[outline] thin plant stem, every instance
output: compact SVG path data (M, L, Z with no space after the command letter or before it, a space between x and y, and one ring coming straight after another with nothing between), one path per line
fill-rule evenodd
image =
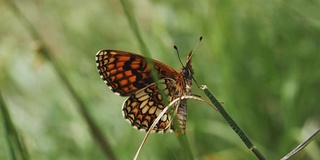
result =
M227 122L238 135L243 142L244 142L248 149L250 149L256 156L259 160L264 160L266 159L257 148L257 147L253 145L253 144L249 138L244 132L237 124L229 115L218 100L216 99L206 85L202 86L202 89L206 95L224 118Z
M320 135L320 128L318 128L308 139L300 144L289 153L280 160L286 160L288 159L297 153L304 148L318 136Z
M206 102L207 103L207 102L199 97L191 96L183 96L178 98L177 98L173 100L162 110L158 116L154 121L147 132L134 158L134 160L136 160L137 159L140 152L142 148L150 134L151 132L152 134L153 129L162 117L172 105L178 101L181 101L183 99L194 99L202 102ZM188 143L187 138L185 143ZM190 159L193 159L193 157L190 157ZM189 148L190 150L191 153L191 148ZM211 105L209 102L208 104Z

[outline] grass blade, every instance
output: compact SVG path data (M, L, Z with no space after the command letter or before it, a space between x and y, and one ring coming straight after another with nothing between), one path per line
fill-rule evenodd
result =
M320 128L318 128L308 139L300 144L294 149L280 160L286 160L293 156L297 153L304 148L318 136L320 135Z
M229 115L226 111L222 106L220 102L215 98L211 92L207 87L208 86L202 86L202 88L204 92L217 109L227 122L238 135L245 144L246 145L248 149L252 150L252 151L256 156L259 160L264 160L266 159L257 148L253 144L246 134L244 132Z
M19 133L17 131L11 119L10 114L7 107L1 94L0 95L0 109L2 113L3 121L5 130L5 134L7 142L9 147L11 158L11 159L16 160L26 160L30 159L29 156L27 149L24 144L23 139Z

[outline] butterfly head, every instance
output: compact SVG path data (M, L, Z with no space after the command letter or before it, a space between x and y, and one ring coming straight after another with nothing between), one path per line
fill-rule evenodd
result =
M193 69L191 65L191 60L193 55L195 51L195 50L201 41L203 37L201 36L199 39L198 43L197 44L194 49L189 52L186 63L185 64L184 66L181 62L183 68L182 69L182 74L185 78L190 79L192 79L193 73L194 75ZM179 57L178 57L180 61L181 63L180 57ZM176 46L175 48L177 49ZM179 52L178 55L179 56Z
M186 63L183 67L182 70L182 74L185 78L190 79L192 79L192 77L194 73L193 69L191 65L191 59L194 52L192 51L191 51L188 56L187 58L187 62Z

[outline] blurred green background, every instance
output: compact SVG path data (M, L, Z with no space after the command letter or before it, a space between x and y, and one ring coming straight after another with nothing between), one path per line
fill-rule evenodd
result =
M218 99L223 102L226 109L264 155L269 159L280 159L305 139L320 126L320 0L301 1L257 0L240 1L230 0L207 0L197 1L191 0L179 1L139 0L130 2L130 7L138 23L140 31L153 57L179 70L181 66L176 57L173 45L178 45L183 62L189 51L194 47L200 35L205 37L197 49L192 63L198 83L207 85ZM39 51L40 42L31 37L27 24L17 17L14 10L4 1L0 1L0 73L1 93L7 105L13 122L23 139L31 159L51 160L94 159L106 159L101 150L90 134L89 128L77 106L77 101L64 83L68 80L109 142L112 150L117 159L132 159L145 134L132 128L122 117L121 108L123 101L127 98L117 96L111 92L101 79L96 69L95 54L99 49L116 49L140 53L139 45L132 31L119 1L111 0L95 0L91 1L79 0L60 1L50 0L19 1L13 0L15 4L33 25L51 51L53 59L45 59ZM205 103L189 100L189 115L187 125L187 136L195 159L221 159L225 160L248 159L256 159L219 114ZM140 159L184 159L185 153L175 134L151 134L140 155ZM319 137L292 159L314 160L320 157L320 142ZM1 122L0 133L0 159L10 159L8 143L6 139L4 126ZM194 93L205 96L198 88L194 86ZM53 65L61 66L62 72L57 71ZM65 75L67 79L62 80L58 73Z

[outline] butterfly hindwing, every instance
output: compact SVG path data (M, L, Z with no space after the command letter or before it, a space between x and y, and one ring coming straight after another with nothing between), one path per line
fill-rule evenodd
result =
M164 100L155 83L154 83L138 91L129 97L124 103L122 109L124 117L131 123L131 125L139 130L143 130L147 131L150 127L154 121L167 105L164 105ZM164 88L164 94L169 98L168 101L172 101L172 98L174 93L174 89L175 81L169 78L161 79L158 84L160 88ZM165 113L157 124L153 129L156 132L161 132L159 133L165 132L169 129L171 129L171 116L167 113Z

